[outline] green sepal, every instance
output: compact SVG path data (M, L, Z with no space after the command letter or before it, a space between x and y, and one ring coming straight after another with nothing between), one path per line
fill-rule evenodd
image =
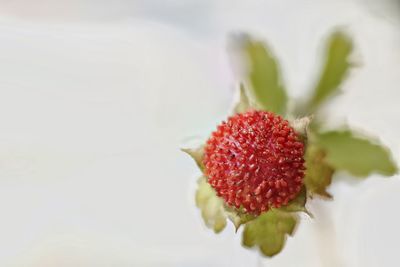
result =
M305 206L307 201L307 190L305 186L304 185L301 189L301 190L296 197L296 198L291 201L286 205L278 209L285 212L304 212L310 216L311 218L312 216L312 214L307 210Z
M243 211L242 209L238 209L230 207L226 205L225 206L225 210L229 220L232 222L235 228L236 233L242 224L243 225L252 220L256 218L256 216Z
M306 171L304 181L306 187L309 195L312 196L316 194L328 198L332 198L331 194L327 193L327 187L331 184L333 173L334 175L334 169L325 162L326 152L322 149L315 145L309 144L306 151L305 160Z
M240 97L239 102L235 105L234 109L234 113L243 113L251 109L252 108L250 102L250 101L247 95L246 90L243 84L240 84L239 93L240 91Z
M196 192L195 198L197 207L201 210L201 215L204 221L205 225L209 228L213 229L214 232L217 233L221 232L226 226L227 220L227 216L225 211L224 204L223 200L217 196L214 190L207 181L205 177L203 176L198 179L198 188Z
M273 209L263 213L255 219L247 223L246 224L244 229L242 242L243 246L251 248L252 247L258 247L261 252L266 256L271 257L279 253L283 249L287 236L293 234L299 217L294 213L285 212Z
M192 157L192 158L200 169L202 172L204 169L203 159L204 153L204 146L201 146L197 148L183 148L180 150L186 153L190 156Z

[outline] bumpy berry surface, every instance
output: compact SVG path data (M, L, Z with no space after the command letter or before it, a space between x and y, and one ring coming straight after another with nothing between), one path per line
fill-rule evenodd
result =
M278 208L295 198L301 189L304 175L304 146L299 137L287 121L272 113L261 111L250 111L245 113L232 116L226 122L222 122L206 143L203 161L205 168L205 173L211 186L216 190L218 196L222 197L229 206L240 208L249 213L257 215L274 207Z

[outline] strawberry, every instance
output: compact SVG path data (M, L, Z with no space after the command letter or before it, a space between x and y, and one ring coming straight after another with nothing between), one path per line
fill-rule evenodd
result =
M228 205L251 214L257 215L273 207L278 208L286 204L297 196L302 187L305 168L304 163L304 146L300 137L290 125L288 121L270 112L252 110L228 118L227 122L222 122L212 134L205 145L203 162L204 166L204 171L209 183L215 190L218 196L223 198Z

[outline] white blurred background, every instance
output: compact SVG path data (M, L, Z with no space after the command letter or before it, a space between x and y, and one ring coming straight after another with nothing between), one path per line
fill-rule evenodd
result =
M262 0L189 0L185 1L169 0L58 0L0 0L0 266L50 267L55 266L164 266L168 267L239 266L354 267L399 266L400 216L397 211L400 200L400 177L384 178L377 175L363 181L355 182L344 174L340 175L331 189L336 198L332 203L316 199L308 206L315 216L313 220L304 215L294 238L289 239L283 253L271 259L262 259L256 252L240 248L240 238L230 226L219 236L205 229L193 200L195 183L199 173L191 159L178 150L192 136L203 138L226 116L232 104L236 80L232 74L226 49L229 33L244 31L268 41L280 60L285 82L291 96L301 96L312 86L318 70L323 38L336 26L344 27L353 36L356 47L355 57L360 64L344 85L344 94L336 100L331 112L332 120L346 121L379 137L391 148L397 161L400 153L399 85L400 81L400 3L393 0L313 0L272 1Z

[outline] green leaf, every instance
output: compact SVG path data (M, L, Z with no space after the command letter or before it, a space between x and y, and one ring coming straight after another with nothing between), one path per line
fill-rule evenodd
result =
M264 255L271 257L279 253L282 249L285 243L286 237L288 235L292 235L297 224L297 218L296 214L284 212L273 209L264 213L263 213L255 219L247 223L243 232L242 244L246 247L252 247L257 246Z
M307 148L305 158L306 172L304 180L308 193L312 196L316 194L329 198L333 197L327 192L327 187L331 184L332 178L334 171L330 166L326 164L325 160L326 154L322 149L314 145L310 144Z
M353 175L363 177L365 177L375 172L387 176L394 175L397 171L397 167L393 161L387 148L386 148L374 141L359 136L348 130L344 130L342 131L332 131L323 133L318 135L317 139L318 146L325 150L327 154L325 161L335 169L347 171Z
M234 109L234 112L237 113L241 113L245 112L251 108L251 106L248 97L246 93L246 90L243 84L241 84L240 87L240 97L239 101L236 105Z
M308 105L311 113L315 111L320 105L330 97L338 92L339 86L346 77L349 69L351 65L349 61L349 57L352 51L353 47L352 41L347 35L339 31L335 31L329 38L327 42L325 56L325 63L319 82L318 82L313 95Z
M198 183L198 187L195 198L196 198L196 203L197 207L201 210L201 214L206 226L214 230L215 233L219 233L225 228L226 224L227 217L225 212L223 200L218 197L213 189L206 180L204 176L199 179Z
M254 219L256 216L246 213L240 209L233 208L226 205L222 198L218 197L215 191L207 181L206 177L203 176L198 179L198 188L196 192L196 203L197 207L201 210L201 214L206 226L214 230L215 233L220 233L226 226L226 222L228 218L235 225L236 232L240 226Z
M204 168L204 166L202 160L203 160L204 148L204 146L201 146L197 148L182 148L181 150L191 156L193 160L194 160L202 172Z
M245 39L244 47L244 51L249 61L249 75L248 79L249 85L247 88L249 92L249 96L254 104L255 108L269 111L280 114L284 114L286 110L287 96L281 80L277 62L276 60L265 44L260 41L249 39Z
M306 188L307 187L303 186L297 197L288 203L287 205L280 208L279 209L279 210L289 212L304 212L308 214L310 214L309 213L305 207L305 206L307 199L307 193Z

